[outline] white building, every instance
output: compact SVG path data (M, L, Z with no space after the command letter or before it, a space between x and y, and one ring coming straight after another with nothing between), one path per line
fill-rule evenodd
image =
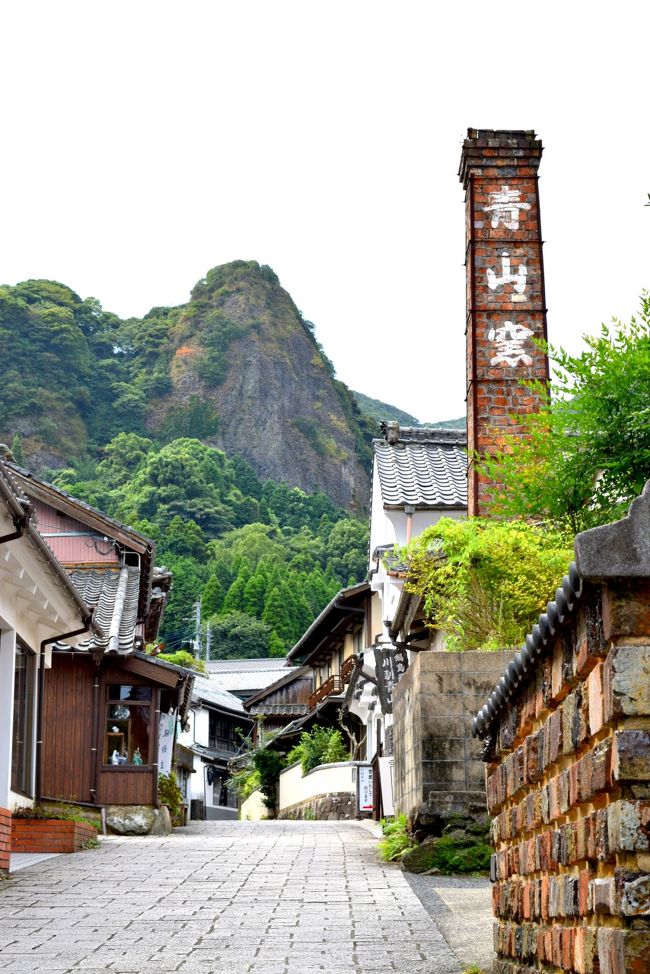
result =
M187 721L178 739L180 744L194 753L194 771L189 777L188 786L189 792L183 799L189 803L191 817L197 819L224 819L237 817L237 798L228 787L227 780L229 776L228 763L240 750L244 740L252 731L253 722L246 712L240 699L217 685L211 678L196 676L192 693L192 701Z
M90 610L81 598L64 570L32 524L33 504L21 491L4 461L0 459L0 808L10 811L17 806L32 804L35 796L36 770L39 754L37 748L37 728L42 670L51 666L53 642L63 642L95 628ZM0 869L8 868L8 858L0 850Z

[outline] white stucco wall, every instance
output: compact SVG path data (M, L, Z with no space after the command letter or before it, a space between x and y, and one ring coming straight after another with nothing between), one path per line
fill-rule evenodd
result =
M264 803L262 791L256 790L242 803L239 816L241 820L247 820L258 821L268 818L268 810Z
M0 545L0 807L12 809L17 805L32 804L32 799L11 791L11 749L13 733L13 703L16 637L20 636L23 642L36 655L36 667L42 662L48 668L51 664L51 652L46 646L42 661L39 659L42 641L79 628L82 624L81 612L69 592L65 589L28 535ZM37 671L34 680L32 703L32 739L25 745L31 752L31 777L30 792L35 792L35 766L38 677ZM4 507L0 513L0 536L15 530L13 523Z
M300 763L295 764L283 771L280 776L279 797L279 811L324 794L348 792L354 794L356 790L356 769L359 762L342 762L322 765L303 776Z

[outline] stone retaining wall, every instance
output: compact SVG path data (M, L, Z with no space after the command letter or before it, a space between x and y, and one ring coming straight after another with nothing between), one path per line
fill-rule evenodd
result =
M638 974L650 971L650 569L650 493L646 491L622 522L579 535L576 541L576 568L527 640L526 646L475 722L486 743L488 807L493 817L492 836L495 849L492 868L496 960L494 974L571 971L580 974Z
M425 826L428 820L447 813L485 812L484 770L481 745L470 734L471 719L513 656L513 652L470 652L462 653L440 652L421 652L413 660L394 691L394 781L396 810L410 815Z
M356 802L356 795L348 792L316 796L287 808L282 809L278 814L279 819L339 820L349 820L357 817Z

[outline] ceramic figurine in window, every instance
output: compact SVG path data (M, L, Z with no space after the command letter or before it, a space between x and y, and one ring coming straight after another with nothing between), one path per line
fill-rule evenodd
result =
M134 750L132 757L132 762L131 760L132 765L137 765L139 766L143 764L141 753L139 747Z
M115 748L110 757L109 762L112 765L118 765L120 762L120 756L118 751Z

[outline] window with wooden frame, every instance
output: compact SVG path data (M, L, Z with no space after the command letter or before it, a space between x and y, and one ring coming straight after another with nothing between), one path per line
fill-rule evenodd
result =
M114 767L137 766L149 765L150 760L150 736L152 705L152 686L132 684L109 684L106 689L106 713L103 750L103 763Z
M15 672L13 706L13 720L11 754L11 789L28 796L32 796L32 751L34 736L34 694L36 674L36 655L21 641L17 639L15 653Z

